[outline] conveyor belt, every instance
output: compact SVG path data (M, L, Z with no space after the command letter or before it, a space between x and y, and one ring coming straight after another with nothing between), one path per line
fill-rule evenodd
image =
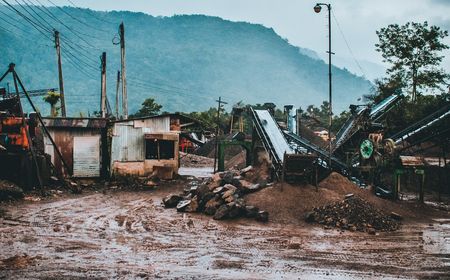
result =
M296 152L291 148L291 147L285 138L281 130L272 115L266 110L252 110L254 125L257 133L262 142L264 147L269 154L275 169L277 172L282 170L283 164L284 153L292 154Z
M397 145L411 137L437 124L446 119L450 116L450 104L446 105L434 113L428 116L417 122L405 129L389 137L394 141L396 145Z
M319 157L320 161L319 163L323 168L328 168L329 156L329 152L326 151L304 138L291 132L285 131L283 132L287 139L293 142L297 145L309 152L315 153ZM348 169L347 165L332 155L331 160L332 169L344 175L348 175Z

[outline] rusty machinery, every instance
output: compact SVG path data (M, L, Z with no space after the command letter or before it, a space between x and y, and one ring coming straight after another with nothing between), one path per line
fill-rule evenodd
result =
M38 112L30 98L29 94L25 89L22 82L15 71L15 66L12 62L6 71L0 78L0 83L9 74L11 75L14 83L15 94L8 94L5 89L0 89L0 93L3 97L0 101L0 174L1 178L8 179L17 183L26 188L30 188L38 186L42 187L46 180L50 177L51 169L51 163L49 158L44 152L44 147L42 134L40 128L45 133L52 143L58 156L60 157L65 167L67 167L51 136L46 128L42 119L39 113L30 113L28 116L24 114L20 99L22 94L26 97L34 111ZM22 91L23 92L19 92L19 85Z

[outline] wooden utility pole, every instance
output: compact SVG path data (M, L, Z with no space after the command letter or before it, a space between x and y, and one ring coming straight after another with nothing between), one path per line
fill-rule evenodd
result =
M126 119L128 118L127 94L126 77L125 56L125 35L124 26L123 22L122 22L119 27L120 40L121 54L121 58L122 90L122 110L123 118Z
M120 85L121 73L120 71L117 71L117 76L116 89L115 106L115 111L116 119L119 119L119 89Z
M56 30L54 30L54 35L55 45L57 57L58 66L59 84L59 88L61 107L61 113L62 117L66 117L65 97L64 94L64 86L62 68L61 52L60 45L60 41L59 32Z
M101 116L102 118L106 118L106 72L106 52L103 52L101 58L100 56L101 62Z
M216 172L217 158L218 143L220 130L220 111L222 108L222 104L229 104L226 102L222 101L221 97L219 97L219 99L215 101L218 102L217 117L217 126L214 152L214 173Z

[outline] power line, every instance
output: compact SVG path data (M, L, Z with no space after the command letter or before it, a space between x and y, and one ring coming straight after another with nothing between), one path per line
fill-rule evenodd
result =
M35 29L40 33L46 38L50 40L52 40L50 36L47 34L45 33L49 31L45 30L45 28L43 32L39 27L41 27L21 12L18 10L8 2L6 0L2 0L7 6L9 9L16 13L24 19L29 23L31 24L34 29Z
M367 76L365 72L356 58L353 53L352 49L351 49L349 44L343 32L335 15L333 11L331 11L336 24L341 35L344 40L345 43L355 63L362 73L363 73L364 77L368 77Z
M61 11L65 14L67 15L74 20L82 24L95 30L108 33L108 31L103 30L86 23L80 20L76 17L75 17L69 13L59 6L56 5L53 1L49 0L47 0L48 2L52 4Z
M38 0L34 0L42 6L34 5L36 4L30 1L32 0L22 0L32 4L37 8L44 13L50 18L54 21L59 23L65 27L79 38L85 42L85 43L90 44L90 43L86 41L81 37L77 34L79 34L82 36L84 36L92 38L97 39L97 37L92 35L83 33L75 30L69 26L67 25L56 16L46 7ZM92 46L92 47L96 48L93 46Z
M109 21L106 20L99 17L94 13L92 13L89 9L85 9L85 10L90 13L89 14L93 16L93 18L94 18L102 22L110 24L116 24L116 23ZM68 2L75 8L82 9L75 4L75 3L70 0L67 0L67 2Z

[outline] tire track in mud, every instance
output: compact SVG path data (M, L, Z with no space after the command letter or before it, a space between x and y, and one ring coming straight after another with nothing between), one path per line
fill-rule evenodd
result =
M438 223L432 226L416 225L407 226L399 232L374 236L358 233L343 233L333 230L329 231L314 227L307 228L258 223L244 220L217 222L208 217L197 214L181 214L172 209L164 209L160 204L163 193L121 193L104 194L99 193L63 200L18 205L8 209L9 215L4 221L17 221L14 226L0 221L0 240L3 245L0 260L14 255L27 254L37 259L33 265L17 270L11 269L0 272L0 276L24 278L49 277L96 277L100 279L121 278L160 278L205 279L275 279L290 278L315 279L406 278L447 276L450 269L450 248L444 247L450 236L446 222L442 225Z

